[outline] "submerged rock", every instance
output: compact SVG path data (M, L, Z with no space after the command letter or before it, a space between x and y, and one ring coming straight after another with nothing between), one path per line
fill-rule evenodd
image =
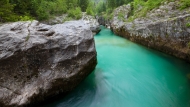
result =
M67 22L63 24L59 24L51 26L40 23L36 21L29 21L25 22L18 22L7 24L0 26L0 107L11 107L24 106L38 103L45 100L53 97L61 93L66 93L74 88L87 76L91 73L97 64L96 53L93 36L88 25L87 25L82 21L75 21Z
M115 34L117 34L126 38L130 40L141 44L146 46L166 53L172 55L190 62L190 53L189 55L190 47L190 35L190 8L185 9L183 10L179 10L178 3L180 1L174 1L176 2L171 2L162 4L159 8L154 9L151 11L147 13L146 17L140 17L133 20L135 21L131 21L127 18L130 14L131 10L130 8L126 9L123 10L126 10L121 12L124 13L123 18L124 20L119 19L119 15L115 14L114 13L114 18L112 19L111 28ZM118 11L116 10L121 10L121 8L120 7L115 10L115 13Z

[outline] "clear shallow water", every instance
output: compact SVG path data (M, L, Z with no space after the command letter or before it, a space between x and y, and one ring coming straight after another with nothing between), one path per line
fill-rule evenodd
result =
M151 50L122 38L114 35L110 30L102 27L102 31L97 35L95 37L96 47L98 55L98 64L94 72L85 79L75 90L65 97L57 101L47 105L44 107L190 107L190 80L188 79L188 75L190 78L190 64L175 58L159 52Z

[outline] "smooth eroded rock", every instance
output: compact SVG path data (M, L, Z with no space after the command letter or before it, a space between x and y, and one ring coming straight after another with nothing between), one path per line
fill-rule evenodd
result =
M45 100L55 96L61 93L66 93L76 87L87 75L91 73L97 64L96 53L93 36L89 26L82 21L75 21L67 22L63 24L59 24L51 26L39 23L38 21L28 21L26 22L18 22L7 24L0 26L0 107L11 107L24 106L38 103Z

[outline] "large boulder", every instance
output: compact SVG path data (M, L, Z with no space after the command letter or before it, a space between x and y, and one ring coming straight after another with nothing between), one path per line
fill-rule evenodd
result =
M11 23L0 26L0 107L10 107L25 106L37 103L53 97L61 93L66 93L74 88L87 76L91 73L97 64L96 53L93 36L89 26L82 21L75 21L67 22L63 24L59 24L51 26L39 23L38 21L29 21L25 22L19 22Z
M190 62L190 53L189 55L190 47L190 7L183 10L179 10L179 1L174 1L176 2L166 2L162 3L162 5L148 12L145 17L141 17L135 18L132 22L128 17L130 14L131 9L125 9L124 13L123 18L124 20L119 19L119 15L115 14L114 18L112 20L111 28L115 34L122 36L130 40L138 43L151 48L158 50L177 57L185 60ZM134 12L134 15L138 16L137 15L138 12ZM120 7L115 10L122 10ZM142 8L141 6L138 8Z

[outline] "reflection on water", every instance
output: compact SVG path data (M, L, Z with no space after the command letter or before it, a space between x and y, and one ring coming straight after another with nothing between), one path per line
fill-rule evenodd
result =
M108 29L102 28L103 29L95 38L96 46L98 54L98 64L96 68L93 73L86 78L75 90L65 97L55 102L46 105L45 107L190 107L190 84L188 79L190 71L190 66L188 63L162 53L152 50L146 48L142 46L138 45L120 37L116 36Z

